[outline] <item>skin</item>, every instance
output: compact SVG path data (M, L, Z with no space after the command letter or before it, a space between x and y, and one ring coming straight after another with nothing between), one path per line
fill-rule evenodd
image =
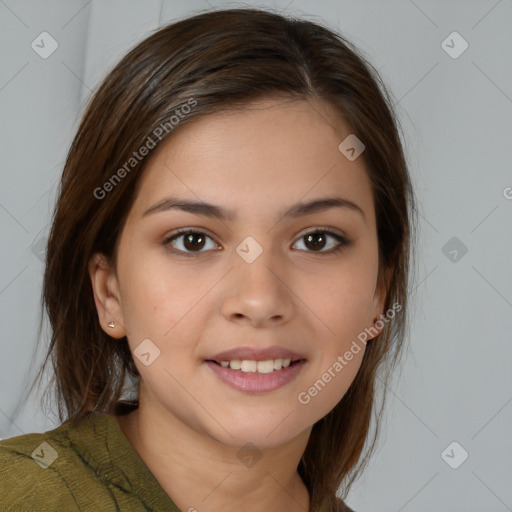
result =
M307 391L334 362L350 348L351 343L383 313L385 293L377 288L378 244L372 189L362 156L350 162L337 147L351 132L350 127L323 102L265 99L242 110L198 118L178 130L152 153L142 176L135 201L120 236L115 266L99 253L90 259L89 270L101 326L112 338L127 336L132 352L145 339L150 339L161 353L148 367L134 356L141 378L138 410L118 419L121 429L152 473L180 509L204 511L303 511L309 509L309 495L296 470L314 423L327 414L344 395L361 365L365 347L305 406L298 401L299 392ZM217 353L243 345L255 347L281 346L303 354L307 362L295 379L276 391L253 394L235 390L220 381L204 361ZM234 210L237 220L221 220L178 210L163 211L143 216L147 209L170 194L191 200L200 200ZM283 218L280 212L298 202L337 196L355 202L365 214L346 208L332 208L296 218ZM169 247L193 254L189 257L170 252L162 243L179 228L199 228L209 236L201 245L185 245L185 236L175 239ZM339 243L330 236L309 246L304 235L318 227L327 228L348 238L351 243L336 254L327 252ZM264 250L253 263L248 263L235 252L238 245L251 235ZM249 441L256 446L261 458L251 469L242 464L236 453ZM106 325L114 319L115 329Z

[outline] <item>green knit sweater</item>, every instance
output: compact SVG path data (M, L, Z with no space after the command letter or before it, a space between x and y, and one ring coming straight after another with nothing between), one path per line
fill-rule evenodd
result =
M44 433L32 433L0 441L0 512L57 511L62 512L89 511L93 512L134 511L180 512L129 442L120 428L114 415L95 413L82 421L74 424L67 422L55 429Z

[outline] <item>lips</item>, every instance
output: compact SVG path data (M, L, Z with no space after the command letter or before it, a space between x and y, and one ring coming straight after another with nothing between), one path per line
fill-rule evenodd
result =
M261 393L274 391L293 381L306 365L307 360L303 355L281 347L275 346L260 349L245 346L221 352L205 360L206 364L220 380L231 387L240 391L252 393Z
M293 381L299 374L307 364L305 360L300 360L292 364L277 371L273 371L269 373L251 372L246 372L239 370L235 370L229 367L223 367L218 363L211 361L205 361L206 365L220 381L234 389L239 391L251 393L263 393L275 391Z

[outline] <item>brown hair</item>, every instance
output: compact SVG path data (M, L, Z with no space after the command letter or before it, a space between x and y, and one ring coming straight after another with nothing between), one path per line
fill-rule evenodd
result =
M231 9L205 12L159 29L131 50L104 79L90 101L67 156L47 247L42 307L46 308L52 330L50 345L38 377L51 359L60 420L78 421L97 409L119 413L124 412L121 398L126 376L139 377L126 338L114 342L99 325L87 264L92 254L99 251L115 262L117 242L133 200L147 157L125 165L150 137L155 143L155 132L193 98L195 105L180 119L178 128L195 118L233 108L241 108L253 100L277 96L293 99L321 99L338 111L365 145L364 160L373 187L379 246L379 283L387 289L385 309L398 302L401 306L400 313L386 323L380 335L368 342L360 370L344 397L331 412L315 424L298 470L311 495L311 512L336 510L336 493L342 484L343 497L368 461L376 442L385 399L384 391L374 433L370 436L370 418L375 408L376 379L382 379L383 391L400 356L408 325L406 316L415 223L415 204L397 119L390 96L376 70L347 39L318 23L257 9ZM125 173L109 188L106 199L97 198L98 192L124 165ZM392 269L390 281L384 282L385 270ZM363 456L365 441L369 446Z

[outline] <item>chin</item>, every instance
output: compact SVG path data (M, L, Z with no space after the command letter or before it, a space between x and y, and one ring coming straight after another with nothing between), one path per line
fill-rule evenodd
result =
M258 420L250 416L246 418L230 418L222 422L222 427L216 423L209 425L208 433L219 442L238 450L249 443L261 450L274 448L286 444L291 441L309 428L309 425L302 425L297 422L297 414L290 414L289 412L278 417L274 416Z

